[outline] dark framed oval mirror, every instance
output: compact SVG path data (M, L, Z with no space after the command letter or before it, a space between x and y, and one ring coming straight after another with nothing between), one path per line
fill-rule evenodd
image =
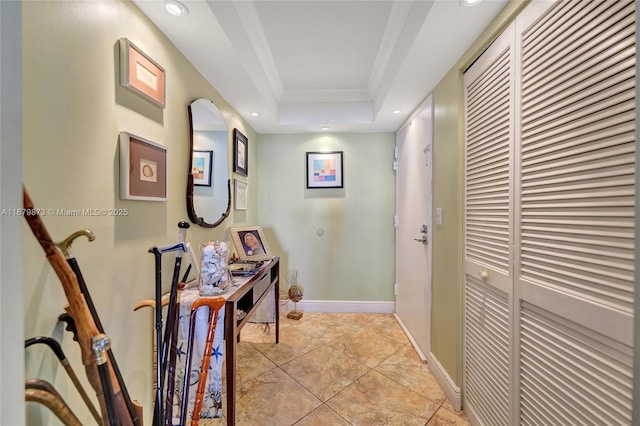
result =
M190 221L204 227L212 228L220 225L229 214L231 205L231 193L228 163L228 127L221 113L212 101L205 99L197 99L188 106L190 134L189 153L190 151L187 188L187 211Z

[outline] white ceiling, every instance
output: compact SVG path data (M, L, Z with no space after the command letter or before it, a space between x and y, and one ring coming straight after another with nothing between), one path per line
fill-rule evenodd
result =
M348 1L326 0L251 0L227 1L180 0L190 10L187 16L178 17L168 14L162 0L132 0L258 133L315 133L328 126L331 132L375 132L396 131L429 94L444 75L506 4L508 0L485 0L472 7L462 5L461 0L360 0Z

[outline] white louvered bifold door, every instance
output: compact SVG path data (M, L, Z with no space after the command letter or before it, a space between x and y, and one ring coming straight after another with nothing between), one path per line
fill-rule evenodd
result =
M513 40L513 25L510 32L503 34L464 74L466 120L465 129L465 178L464 329L464 398L465 410L471 419L483 419L484 423L494 425L510 425L510 390L512 337L511 312L513 279L512 268L512 171L514 128L513 124L514 110L514 63Z
M516 20L516 49L520 56L516 93L519 97L516 132L516 250L519 254L515 265L517 320L517 365L519 377L519 425L631 425L633 344L632 335L635 273L634 269L635 147L635 22L633 1L572 1L556 2L551 6L532 4Z
M532 2L465 73L465 147L464 408L473 425L632 425L633 334L635 271L635 102L635 3L630 0Z

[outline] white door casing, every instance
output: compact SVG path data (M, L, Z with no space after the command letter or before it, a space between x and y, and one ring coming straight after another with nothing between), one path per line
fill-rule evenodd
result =
M432 169L431 158L433 134L433 114L431 97L429 97L398 132L396 138L397 160L396 183L396 211L397 215L396 240L396 312L401 322L409 333L413 344L423 360L430 351L431 279L431 257L432 243L431 239L432 219Z

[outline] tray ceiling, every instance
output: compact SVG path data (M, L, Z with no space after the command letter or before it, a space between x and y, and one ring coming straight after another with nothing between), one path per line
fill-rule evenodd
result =
M322 132L321 127L329 127L331 132L373 132L396 131L428 95L443 76L506 4L507 0L485 0L472 7L462 5L459 0L413 1L408 0L306 1L220 1L186 0L181 2L190 10L187 16L175 17L166 12L163 1L135 0L133 1L258 133L297 133Z

